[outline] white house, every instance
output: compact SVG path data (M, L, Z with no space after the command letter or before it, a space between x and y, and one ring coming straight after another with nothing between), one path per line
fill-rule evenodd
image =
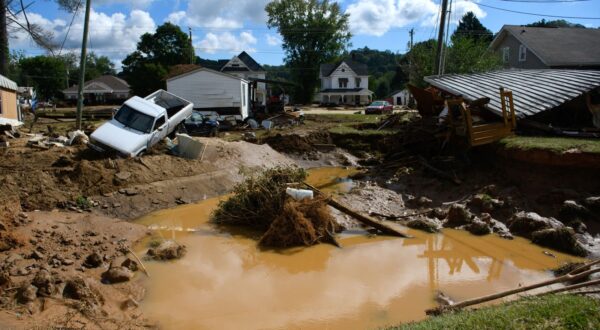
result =
M398 90L391 93L389 98L391 99L393 105L408 105L409 103L410 97L411 95L409 90L408 89L404 89L402 90Z
M167 79L167 90L172 93L193 103L194 109L208 115L217 115L222 119L232 116L239 120L243 120L248 117L250 108L250 90L248 81L239 77L222 72L200 67Z
M369 80L368 69L366 65L348 59L334 64L329 63L320 65L320 71L321 89L319 95L320 104L344 104L359 105L370 104L373 92L368 89Z
M266 70L248 54L243 50L239 55L235 56L224 65L220 70L222 72L239 77L250 82L254 79L259 79L266 80ZM259 102L261 105L265 105L267 95L266 84L263 82L257 82L257 87L256 85L254 100Z

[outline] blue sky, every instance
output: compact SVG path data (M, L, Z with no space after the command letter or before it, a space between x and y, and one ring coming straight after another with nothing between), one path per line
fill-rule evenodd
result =
M191 26L197 55L212 59L229 58L245 49L261 64L281 64L284 56L281 46L281 38L276 32L267 28L264 6L271 0L92 0L91 30L89 43L92 51L110 57L119 68L122 59L133 50L141 34L154 31L157 26L169 21L181 26L185 32ZM366 47L403 53L407 50L410 29L415 28L415 42L435 37L440 0L337 0L344 11L350 14L350 24L353 35L352 48ZM590 27L600 27L600 0L552 3L517 2L504 0L453 0L451 31L462 14L473 10L485 26L494 32L498 31L503 24L525 24L545 18L550 21L555 18L512 13L485 7L492 6L511 10L549 15L581 17L593 17L597 19L566 19ZM53 1L35 1L28 11L29 22L35 23L52 32L56 43L63 46L61 52L77 52L81 41L83 14L73 16L57 8ZM45 54L44 50L37 48L25 34L15 31L11 33L11 49L24 51L27 56Z

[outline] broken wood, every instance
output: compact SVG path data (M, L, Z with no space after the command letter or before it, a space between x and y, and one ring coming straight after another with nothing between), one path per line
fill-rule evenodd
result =
M385 234L398 237L411 238L411 236L401 232L392 227L385 224L377 220L353 210L348 207L337 201L332 197L325 194L315 187L305 182L302 183L316 193L321 195L327 198L327 203L331 206L346 214L351 216L363 224L374 228L380 231Z
M131 253L140 265L145 275L147 275L150 279L150 276L147 270L142 262L138 256L128 247L127 248L128 252Z
M426 310L426 315L438 315L444 312L463 308L502 298L507 296L559 283L568 282L584 278L594 273L600 272L600 268L586 270L585 272L581 270L587 269L596 264L600 264L600 259L599 259L583 265L562 276L553 279L540 282L526 286L489 295L466 300L449 306L441 306ZM592 285L588 283L587 285Z

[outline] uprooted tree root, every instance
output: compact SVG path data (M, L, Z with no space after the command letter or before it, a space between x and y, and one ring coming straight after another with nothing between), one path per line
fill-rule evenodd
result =
M218 208L212 214L211 221L217 224L247 226L264 232L259 244L270 247L276 247L307 246L319 243L332 241L332 235L342 228L331 215L324 197L311 200L295 201L285 193L288 184L302 182L306 177L306 172L302 169L294 167L277 167L248 178L234 188L233 195L227 200L220 203Z
M342 229L332 216L328 208L325 198L319 198L311 200L307 199L300 201L296 201L288 197L284 204L282 212L275 219L271 224L270 228L264 233L259 243L264 246L275 247L288 247L302 245L308 246L323 242L331 242L333 233L340 231Z

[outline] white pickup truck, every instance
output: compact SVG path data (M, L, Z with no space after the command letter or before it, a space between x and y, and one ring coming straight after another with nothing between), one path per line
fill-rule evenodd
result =
M90 137L89 147L97 151L104 152L115 151L123 156L132 157L141 155L152 146L160 141L176 130L181 123L192 114L193 107L192 103L164 90L159 90L144 98L135 96L127 100L115 114L113 118L94 131Z

